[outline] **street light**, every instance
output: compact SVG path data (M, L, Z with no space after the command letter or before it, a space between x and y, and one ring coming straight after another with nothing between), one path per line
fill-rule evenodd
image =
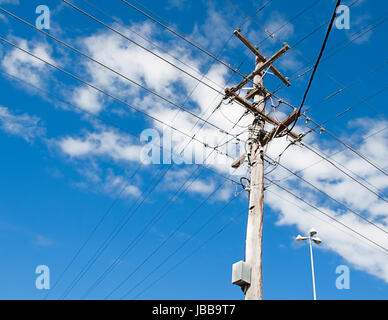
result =
M311 263L312 272L313 290L314 300L317 300L316 297L315 279L314 268L313 256L312 243L313 242L319 244L323 241L318 237L316 236L317 232L316 230L312 228L309 233L309 236L307 237L299 235L297 236L295 240L298 242L301 242L305 240L309 240L310 251Z

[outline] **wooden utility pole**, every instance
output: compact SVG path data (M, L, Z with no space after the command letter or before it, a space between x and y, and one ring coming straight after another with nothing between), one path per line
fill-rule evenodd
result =
M263 296L262 255L263 227L264 195L264 147L271 140L286 130L291 123L298 117L297 109L286 118L280 122L266 114L265 108L267 99L273 95L263 86L263 77L266 68L270 69L278 78L289 87L290 81L280 73L272 64L277 59L287 51L290 47L286 44L276 53L268 59L237 30L234 33L255 55L255 70L237 85L230 89L225 90L226 96L234 99L245 107L249 111L254 114L254 119L250 129L250 135L248 141L247 152L247 156L251 171L250 179L249 198L249 207L246 238L245 258L244 267L249 269L249 279L236 279L235 283L241 286L245 295L245 300L261 300ZM236 93L246 84L253 80L253 88L247 94L245 99L241 97ZM269 132L265 132L265 122L267 121L275 127ZM241 163L241 157L233 163L234 168ZM300 137L290 131L289 135L295 139ZM253 103L249 102L250 99L253 99Z
M259 115L255 117L251 128L249 140L249 149L248 153L251 169L249 207L246 240L245 257L246 263L251 267L251 284L245 289L245 296L246 300L262 300L262 244L264 197L264 152L260 141L260 137L264 129L265 122L263 117ZM256 107L260 112L265 113L266 98L259 90L254 96L254 103L257 103ZM254 77L254 86L258 85L263 86L263 72L261 72ZM263 63L256 56L256 71L260 68Z

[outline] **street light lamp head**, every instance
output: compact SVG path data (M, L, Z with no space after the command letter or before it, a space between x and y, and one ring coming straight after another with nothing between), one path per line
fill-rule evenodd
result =
M308 239L306 238L308 237L304 237L300 235L298 235L295 240L298 242L300 242Z
M316 243L317 244L319 244L323 241L318 237L313 237L310 239Z
M312 228L309 233L311 237L315 235L316 233L317 235L317 231L313 228Z

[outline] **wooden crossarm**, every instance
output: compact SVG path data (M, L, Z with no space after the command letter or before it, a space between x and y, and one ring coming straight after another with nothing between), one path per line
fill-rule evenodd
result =
M278 124L278 126L274 127L271 131L266 137L263 142L263 146L264 145L269 142L269 141L275 137L275 135L279 134L286 130L290 124L294 122L298 117L298 111L296 108L288 117ZM299 138L299 136L291 132L290 135L295 139Z
M256 94L258 94L262 95L265 99L269 99L272 95L272 93L270 92L264 87L258 84L255 88L247 92L245 99L249 100L253 98Z
M239 30L235 30L234 33L256 56L263 62L267 61L266 57L254 46L241 34ZM285 85L290 86L291 84L288 78L284 77L278 69L272 65L271 64L270 69Z
M268 115L267 115L263 112L262 112L258 109L251 103L238 95L238 94L231 90L232 89L227 88L225 91L227 95L233 96L233 98L241 104L247 109L253 113L257 115L257 114L261 116L267 121L275 125L278 125L279 123L277 120Z
M238 84L232 88L233 91L237 91L242 88L245 84L252 80L255 76L261 73L266 68L271 66L274 61L276 60L288 50L290 49L289 45L284 43L283 47L270 58L263 63L260 67L255 70Z

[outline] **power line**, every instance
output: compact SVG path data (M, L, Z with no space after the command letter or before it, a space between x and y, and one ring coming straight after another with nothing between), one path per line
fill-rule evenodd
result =
M145 12L141 10L132 4L125 0L121 0L122 2L131 7L140 13L156 23L176 36L180 38L189 44L210 57L223 65L235 73L239 74L241 76L246 77L240 71L232 67L230 64L226 63L215 56L213 54L202 48L197 44L183 36L169 27ZM61 0L66 2L68 2L65 0Z
M15 78L17 80L22 81L26 83L27 84L28 84L39 90L40 90L42 89L33 85L28 82L26 82L24 81L26 80L23 80L14 76L10 75L8 76L12 76L10 77ZM81 110L83 112L87 112L88 114L88 112L82 109ZM232 180L228 179L229 180L235 183L238 183ZM97 116L91 113L90 115L95 116ZM79 109L81 108L76 107Z
M87 291L84 295L86 297L94 288L100 284L102 280L104 280L107 275L112 271L120 260L121 257L127 254L132 247L132 243L136 244L139 238L144 235L148 227L152 226L152 224L156 223L158 219L155 221L153 218L150 222L136 238L127 246L126 250L121 253L120 255L92 285ZM174 196L170 198L164 206L161 211L158 215L160 219L163 213L163 209L167 207L168 204L177 199L177 195L187 182L184 182ZM81 275L81 279L107 247L107 244L100 252L91 262L85 271ZM114 233L108 244L117 236L121 229L120 229L115 233ZM74 281L74 285L70 287L66 294L69 294L74 287L75 283ZM187 147L191 141L191 139L181 152L181 155ZM189 180L199 168L199 166L196 171L192 173L190 177L186 180ZM185 192L188 188L195 180L194 179L188 187L182 192ZM200 129L196 132L198 133L202 128L204 123ZM208 156L209 158L214 150L213 150ZM171 165L167 170L168 172L171 168ZM224 177L225 179L230 180L230 179ZM211 115L207 118L209 119ZM197 125L195 124L193 128ZM232 179L231 181L235 183ZM180 110L176 111L179 112Z
M365 185L343 170L338 166L331 160L326 156L328 155L322 155L312 147L302 142L298 142L303 146L307 148L307 149L311 151L315 154L329 163L348 177L363 187L368 190L383 201L388 202L388 200L383 197Z
M50 92L46 91L45 90L34 85L22 79L11 75L7 73L0 71L8 76L24 83L33 87L39 91L40 92L45 92L50 95L54 95ZM67 102L63 100L63 103L64 102L81 111L82 112L89 114L94 117L98 118L100 120L104 121L104 120L94 114L87 111L76 106L72 105ZM206 168L227 180L231 181L233 183L237 184L239 183L217 172L209 167ZM60 100L62 100L61 98L57 97ZM115 123L114 126L118 127ZM95 254L94 259L96 256ZM92 261L94 260L89 260Z
M308 9L303 10L293 17L290 21L292 21L301 15L309 9L310 7L306 8ZM247 59L251 54L253 52L249 51L247 56L246 58L238 68L239 70L243 64L244 64ZM250 19L250 17L248 17L246 21L239 27L241 29L245 23L249 21ZM310 36L311 35L307 36L302 40L298 42L302 42ZM285 23L280 29L282 29L286 25L289 23ZM252 20L256 23L257 24L256 20ZM361 0L356 0L356 2L360 1ZM321 1L322 0L318 0L317 2ZM260 45L263 41L258 44ZM279 89L279 88L275 90L278 91ZM254 16L258 13L254 13L256 14L252 16ZM261 9L260 7L259 11ZM296 80L298 78L297 76ZM263 7L265 6L264 4ZM296 44L295 47L297 46Z
M67 271L73 264L82 251L86 246L110 213L122 195L127 189L130 183L130 180L134 177L141 167L141 163L140 163L129 178L128 181L124 186L119 192L114 200L102 216L98 222L89 234L86 239L76 252L74 256L66 266L60 275L59 275L57 280L47 293L44 298L45 301L52 290L56 289L55 288L62 279Z
M173 67L184 73L195 80L200 82L207 87L212 90L218 93L222 93L217 89L216 89L205 82L201 80L197 77L189 73L183 69L177 66L168 60L150 50L127 36L121 32L110 26L100 20L83 10L71 3L65 0L61 0L76 10L95 21L96 22L102 25L106 28L117 34L123 38L127 40L137 46L167 63Z
M342 222L332 216L314 205L311 204L301 197L290 191L284 187L278 184L272 180L267 177L264 178L281 189L309 206L327 217L341 225L347 229L353 232L367 241L382 249L384 254L388 255L388 249L365 236L359 232L348 226Z
M168 202L164 205L157 215L149 223L138 235L133 241L131 241L127 247L119 256L101 275L92 285L82 297L84 298L105 279L108 274L112 271L123 256L127 255L132 248L136 245L145 234L146 230L150 228L167 212L168 206L172 204L172 201L175 201L177 199L177 195L180 190L184 186L186 181L177 192L174 196L176 198L170 198ZM186 188L182 193L186 192L188 188L195 180L193 180ZM209 119L213 113L217 110L218 107L216 107L207 119ZM190 140L183 149L181 153L185 150L189 144ZM189 180L193 176L194 172L193 172L187 180ZM201 128L200 127L196 134L203 128L204 122ZM226 45L230 39L225 43L224 49ZM225 180L230 180L226 176ZM232 179L231 182L235 183ZM162 212L165 208L164 213ZM243 64L241 62L240 66ZM195 127L198 122L193 127ZM239 122L238 121L235 125ZM219 145L222 146L223 144ZM209 156L210 158L210 153Z
M320 2L322 0L316 0L310 5L304 8L303 10L299 12L293 17L288 21L281 26L279 28L272 32L273 31L267 30L273 35L275 35L280 31L286 26L312 8ZM272 37L269 35L267 35L267 37L258 43L259 46L268 39ZM257 21L255 19L255 24L259 25Z
M54 94L50 91L48 91L41 87L35 85L29 82L14 75L12 75L4 71L0 70L0 72L9 77L31 87L40 92L43 92L49 96L51 96L65 104L70 106L82 113L86 114L97 119L102 122L107 123L118 129L123 130L127 134L135 138L139 138L124 130L124 128L108 119L104 119L101 117L95 114L75 105L69 102ZM219 173L214 169L210 167L205 167L206 169L219 176L235 184L239 184L239 182L233 180ZM150 142L154 145L160 147L164 151L171 151L166 149L158 145L153 142ZM238 137L241 134L237 134Z
M324 26L328 24L329 20L323 23L315 29L290 46L290 50L294 49L308 38L311 36ZM304 68L301 68L296 71L290 75L290 78L295 75L297 75L290 80L292 82L297 80L303 77L313 69L313 65L305 70L301 73L298 73ZM278 88L270 93L274 96L279 91L287 87L281 84ZM349 8L353 6L359 2L361 0L356 0L350 4ZM338 51L334 53L331 57L337 54L346 47L341 47ZM357 39L355 38L351 40L350 39L349 44L355 41ZM299 13L290 20L292 20L301 14ZM323 58L322 61L326 61L327 59ZM249 81L252 82L252 80Z
M371 31L384 23L388 20L387 13L386 11L379 19L373 19L374 23L375 24L370 24L362 28L368 27L367 26L371 25L369 28L364 31L360 30L359 32L360 34L354 37L352 37L358 33L353 34L351 39L340 47L341 48L334 49L330 51L324 60L326 60L330 58L336 54L340 51L349 46L349 45L363 36L367 33Z
M273 2L273 0L269 0L256 10L254 14L243 21L244 22L240 25L240 29L242 27L252 19L259 13L263 10ZM156 17L163 21L167 25L172 25L172 23L171 23L159 15L154 11L148 8L143 4L139 1L135 0L132 1L138 4L138 5L148 11ZM175 29L179 31L177 28ZM236 69L239 70L239 68Z
M128 77L110 67L103 63L84 53L61 40L55 37L40 29L19 17L8 11L0 7L0 10L27 25L47 36L77 53L90 60L103 67L124 79L134 84L147 92L152 94L175 107L206 123L207 124L212 126L221 132L228 134L226 131L216 125L213 124L204 119L187 109L177 104L169 99L164 97L156 92L148 88ZM197 80L201 83L201 78Z
M306 121L314 123L316 127L320 129L320 133L325 132L352 152L358 156L376 169L385 175L388 175L386 171L376 164L366 156L364 155L360 152L356 150L331 132L315 121L310 117L309 117L303 113L302 112L301 116L305 117ZM282 100L280 101L293 109L297 109L293 105L282 99L274 94L272 95L276 97L277 98ZM347 111L351 110L353 107L347 109ZM368 100L369 98L369 97L365 99L363 100ZM388 86L385 88L383 89L388 89ZM376 94L372 94L373 97ZM315 130L311 130L314 131L315 133Z
M328 20L323 23L315 29L311 31L306 35L290 46L290 50L294 49L308 38L318 31L320 29L326 25L330 20ZM293 17L279 28L275 32L279 31L292 21L294 20L303 14L317 4L320 0L316 0L312 5L305 8L300 12ZM311 70L314 67L310 67L309 69L305 71L302 75L300 75L293 79L294 80L298 79L299 78ZM349 5L349 8L353 6L359 2L361 0L355 0L354 2ZM259 44L259 45L263 43L265 40L269 38L269 35L268 37L262 40ZM257 21L254 23L261 27L266 32L265 28L259 25ZM282 86L275 90L275 92L276 92L282 88L285 88ZM285 42L285 40L278 40L281 42ZM237 5L233 5L236 6L237 8ZM357 39L352 40L353 41Z
M100 276L89 288L86 292L82 297L83 299L102 282L110 272L112 272L115 267L124 256L128 254L131 249L135 246L150 228L167 213L169 206L177 199L177 195L179 191L183 188L187 181L191 179L191 178L198 169L198 167L182 185L179 189L174 196L176 198L170 198L167 202L153 219L149 223L138 235L135 239L130 242L126 248L116 259ZM196 179L194 179L186 188L181 194L182 195ZM207 119L209 119L212 114L218 109L216 107ZM190 142L190 140L183 149L181 153L186 149ZM205 162L211 156L211 152L204 161ZM221 146L230 141L226 141L224 144L218 145ZM197 132L203 128L203 124L202 126ZM197 125L195 123L194 127Z
M388 60L387 60L373 69L362 75L353 81L337 90L331 93L326 97L314 105L314 107L318 106L341 93L351 87L372 75L373 74L382 69L388 64Z
M323 27L329 23L329 19L316 28L290 46L290 51L294 49L311 36ZM312 70L313 66L310 66L305 70L301 73L300 74L301 71L304 67L301 68L296 71L290 75L290 78L295 75L298 75L296 76L290 80L292 82L297 80L303 77L309 72ZM288 86L280 85L277 89L272 92L275 93L287 87ZM349 8L353 6L359 2L361 0L356 0L350 4ZM342 50L345 48L343 47L336 52L333 56L337 54ZM351 43L353 42L357 39L353 39L348 42ZM328 60L324 58L322 61Z
M276 161L270 157L266 155L267 158L271 160L274 164L278 165L287 171L307 184L311 187L324 195L330 199L346 209L352 213L365 221L388 235L388 231L382 228L376 224L372 221L366 218L359 213L352 209L348 206L330 195L304 178L280 163L280 161Z
M351 37L351 40L350 40L344 45L338 48L333 48L333 50L329 52L327 56L323 58L322 58L321 62L327 61L330 58L337 54L359 38L374 29L381 25L388 19L386 18L384 19L379 21L374 24L369 24L366 26L372 25L370 28L364 31L362 31L364 27L359 31L355 32ZM344 84L337 80L337 78L332 76L323 69L322 68L322 73L323 73L332 81L342 86ZM365 101L361 102L365 104L376 112L385 117L387 117L378 110L377 110L371 105L369 104ZM349 91L357 100L361 101L357 94L356 95L353 91L349 90ZM298 51L297 54L301 56L305 61L310 62L310 61L301 54ZM310 68L304 72L308 72L312 69ZM353 5L360 0L356 0L352 5ZM342 45L342 42L338 43ZM329 53L332 52L332 54Z
M217 149L217 147L213 147L209 146L205 143L194 137L194 138L188 134L177 128L172 126L150 114L138 108L131 105L125 101L103 90L71 73L52 63L51 63L44 59L24 49L10 41L0 36L0 40L8 44L33 57L55 69L90 87L99 92L124 105L150 118L155 121L176 131L183 135L196 141L205 146L206 148ZM231 157L219 150L216 151L223 154L226 156Z
M347 112L350 111L350 108L348 108L343 111L330 118L314 128L310 128L310 130L305 133L303 133L300 135L302 138L313 131L315 132L317 128L318 129L323 125L343 115ZM297 141L294 140L290 142L289 143L277 157L277 158L276 162L280 162L281 158L285 152L289 148L293 145L295 145ZM275 166L271 171L266 174L268 174L277 169L278 166L276 164ZM291 176L290 174L289 176L281 180L284 180ZM305 113L302 114L305 115ZM304 171L302 170L301 170L299 171ZM300 172L298 171L297 171L295 172ZM280 181L278 180L277 180L278 182Z
M89 262L85 269L74 279L73 283L62 296L63 299L69 294L76 284L86 273L101 255L107 247L114 239L126 224L143 202L135 209L135 210L127 220L122 223L118 229L114 230L110 237L109 241L105 245L104 247L100 247L93 258ZM97 280L88 290L84 296L85 296L95 288L114 268L120 260L121 257L127 253L130 249L133 243L133 240L127 247L125 251L112 263L109 267ZM175 198L171 197L162 209L173 200L174 202L177 198L176 196L186 183L185 181L175 194ZM141 234L145 232L145 231L149 225L147 225L134 241L136 241ZM163 176L171 169L172 165L166 170ZM190 142L189 142L181 152L182 154ZM192 177L199 167L198 167L196 171L192 173L188 180ZM215 148L208 156L205 160L215 151ZM162 181L161 178L155 187ZM186 190L182 191L185 192L189 186L187 186ZM190 185L195 181L193 180Z
M70 76L83 83L84 83L98 91L100 91L104 94L121 103L146 115L168 127L176 131L181 133L181 131L144 112L133 107L126 103L126 102L119 99L86 82L66 71L62 69L27 51L16 45L4 38L0 38L0 40L5 42L22 51L49 65L58 70ZM108 122L118 128L123 129L122 128L111 122L103 120L99 116L92 113L82 108L73 105L68 102L61 99L60 97L56 96L56 98L70 105L80 111L86 113L91 116L103 121ZM46 90L17 77L2 71L1 72L13 78L26 84L31 86L40 91L45 92L50 95L54 96L52 93ZM209 148L230 158L233 159L235 158L229 156L229 155L218 150L217 146L213 147L206 144L195 138L195 136L189 136L188 134L182 133L190 138L202 144L205 148ZM228 179L226 176L221 175L216 171L208 166L209 170L221 176L226 179ZM229 179L232 182L239 184L231 179ZM202 129L200 128L196 134ZM237 134L237 138L238 136L241 134Z
M137 205L134 209L135 204L129 208L124 216L123 221L118 224L113 231L109 234L108 239L104 241L102 245L98 248L94 254L82 268L67 288L63 292L59 299L64 299L74 288L90 269L96 261L106 249L114 238L116 234L118 234L130 220L148 197L156 187L163 179L168 170L165 170L163 174L159 178L156 183L151 185L148 189L146 195L142 197L141 201L139 202L141 195L137 199ZM153 178L159 175L159 172L163 171L161 167L158 173L154 174Z
M64 299L71 291L79 281L87 272L95 262L101 255L106 249L108 245L112 242L119 233L126 225L148 196L160 183L167 172L172 168L172 163L166 171L165 171L163 175L153 187L152 189L137 207L133 210L131 214L123 223L119 224L121 226L112 232L110 238L107 243L105 243L104 247L98 249L99 253L95 255L95 256L84 270L80 272L78 276L74 279L72 284L64 293L61 298ZM120 259L126 255L133 246L132 246L143 233L153 225L152 223L157 221L159 219L152 219L149 223L140 233L135 239L128 244L126 248L111 264L107 269L93 284L86 292L85 296L99 284L115 267L119 263ZM172 200L174 201L177 199L177 195L180 191L186 184L200 167L197 168L184 182L181 186L176 192L174 196L170 198L159 212L156 217L160 216L161 218L163 211ZM182 194L188 190L189 186L199 177L197 176L187 187ZM205 160L206 161L214 151L214 149L208 156Z
M346 143L344 142L332 133L329 131L325 129L324 131L347 148L348 149L354 153L367 162L374 167L379 171L385 175L388 176L388 173L380 167L370 160L365 156L361 153L350 146Z
M132 42L135 42L120 32L109 26L103 22L99 20L93 16L74 5L65 0L61 0L63 1L78 11L89 17L95 21L101 24L110 30L121 36L126 39ZM210 86L206 83L196 77L194 77L194 79L209 87L209 88L213 90L217 93L223 96L224 96L224 93ZM228 134L223 129L219 128L220 132ZM244 75L239 72L238 73L244 77L246 76ZM149 52L149 50L143 47L143 49L148 50ZM152 51L150 53L154 54Z
M103 14L105 16L111 19L126 29L135 34L142 39L149 43L156 48L162 51L167 55L176 60L183 65L184 65L193 71L197 73L207 80L211 82L215 85L221 88L222 86L206 76L205 74L201 74L201 71L187 63L178 57L171 54L165 49L157 44L153 41L147 37L141 34L132 28L126 25L116 18L88 0L81 0L91 7Z
M206 123L204 121L203 125ZM193 139L193 137L190 138ZM213 112L212 115L214 112L213 110ZM189 144L191 141L190 139L190 141ZM179 111L178 110L178 112L179 112ZM197 122L198 124L198 121ZM202 127L203 127L204 126L202 126ZM194 136L195 136L195 135L194 134Z
M323 27L329 23L329 19L311 31L300 39L290 46L290 51L294 49L307 39L317 32L318 31ZM297 74L297 76L296 76L290 80L292 82L297 80L303 77L312 70L314 65L312 65L305 70L301 73L299 73L304 67L301 68L296 71L290 75L290 78L295 75ZM359 37L355 37L349 41L346 46L343 46L340 48L334 53L329 57L323 58L322 57L321 62L325 61L337 54L341 51L346 48L347 45L348 45L354 42ZM280 85L277 89L272 92L274 96L274 94L283 89L287 87L283 85ZM361 0L355 0L355 1L351 3L348 7L350 8L358 3ZM297 54L307 61L308 61L304 56L297 51L296 52ZM285 40L282 40L278 39L278 41L282 42ZM292 20L297 17L296 16L291 19ZM362 36L365 32L364 32L359 36ZM324 70L321 71L327 74ZM373 26L372 28L373 28L377 26ZM371 30L367 30L366 33L367 32ZM287 25L287 22L284 24ZM356 33L353 34L357 34L357 31ZM274 38L277 39L276 37Z
M189 94L186 99L186 103L198 87L199 86L199 82L197 82L197 83L193 88ZM222 103L222 99L221 102L215 107L211 113L206 119L207 122L211 117L217 110L219 107L220 103ZM203 114L203 118L204 117L208 110L209 110L216 99L219 98L220 94L219 94L214 98L212 102ZM221 54L228 44L231 39L233 35L231 35L231 36L225 43L225 44L221 50L220 49L219 55ZM200 130L202 130L206 122L202 122L202 125L193 136L194 137L198 134ZM199 119L197 119L191 130L188 132L190 132L196 127L199 122ZM210 70L214 62L208 66L207 72ZM174 121L178 114L180 110L178 110L173 119L173 121ZM191 139L187 144L191 143Z
M139 293L133 299L137 298L156 284L164 278L171 272L174 270L206 245L220 233L224 231L227 226L231 224L233 220L231 220L218 231L212 235L205 241L196 249L177 263L160 276L159 278L155 280L148 286ZM354 237L352 233L356 233L357 234L364 239L364 236L360 234L356 231L354 231L349 227L342 223L343 222L336 221L336 219L328 215L331 220L334 220L344 227L352 232L348 234L353 237ZM278 193L275 193L268 189L265 190L274 194L280 198L287 201L300 208L307 213L312 215L313 214L296 204L291 202L290 201L279 196ZM294 194L282 187L279 187L282 189L294 196ZM367 244L374 248L381 249L378 244L378 248L371 245L368 240ZM382 253L387 254L385 248L381 250ZM299 200L304 202L306 201L295 195ZM314 215L313 215L315 218L320 219ZM338 229L334 224L333 227ZM342 232L346 233L343 229ZM327 223L329 222L324 221Z
M332 17L330 21L329 26L327 31L322 45L317 59L313 68L313 71L310 78L306 89L304 94L300 105L298 109L298 116L300 116L303 107L309 91L313 80L320 61L324 51L331 31L336 15L337 8L341 5L341 0L337 0L336 6L332 15ZM289 130L289 133L293 129L297 122L298 118L297 116L295 120L295 121Z
M239 27L240 30L241 28L255 17L268 6L273 2L273 0L269 0L256 10L254 14L250 16L247 15L247 18ZM255 21L254 19L253 21Z
M380 20L373 24L371 23L364 27L359 31L356 32L352 35L350 40L339 48L333 48L325 58L322 59L321 62L327 61L328 59L337 54L342 50L348 47L352 43L364 35L386 22L388 18L384 17L386 18ZM348 90L349 93L359 101L367 106L378 114L386 118L387 116L375 108L369 103L365 99L361 100L359 96L352 90ZM344 86L344 84L335 77L331 75L326 71L322 68L322 73L326 75L329 79L339 85ZM301 56L305 61L310 62L302 54ZM363 30L366 26L371 26L364 31ZM387 15L384 13L383 17Z
M230 199L221 209L216 212L204 223L187 239L176 249L169 255L150 272L140 281L137 283L128 291L119 299L122 299L128 295L136 288L146 280L155 272L180 250L190 241L200 232L211 222L228 207L231 203L231 202L237 198L237 196L235 196Z
M120 32L101 21L90 14L81 9L65 0L61 0L78 11L82 13L100 24L117 34L131 42L139 46L150 53L157 56L163 60L165 60L165 59L157 55L148 49L143 46L140 45ZM215 92L224 96L224 93L216 89L200 79L189 74L188 75L192 77L206 86L215 91ZM175 65L170 63L169 61L164 61L166 62L176 67ZM242 73L238 72L241 76L246 77ZM180 71L184 72L186 71L182 70Z
M209 115L206 120L209 120L214 113L218 110L219 110L223 102L221 101L212 111ZM224 46L221 50L219 54L220 55L227 45L231 39L233 35L233 33L231 36L226 42ZM243 61L239 64L238 69L240 69L249 56L249 54L242 60ZM204 126L205 123L203 121L202 125L193 136L194 138ZM242 119L241 117L228 132L229 131L233 130L238 124ZM197 120L196 122L190 131L190 132L195 128L199 121ZM184 149L190 144L192 140L189 140L184 148ZM226 141L224 144L218 145L218 148L231 141L230 139L230 141ZM207 112L211 107L211 104L203 114L205 115ZM227 83L231 80L233 76L231 75L226 82ZM198 84L197 84L193 89L191 93L190 94L195 90ZM240 134L234 136L236 140ZM211 68L212 64L210 64L208 71ZM215 98L213 101L214 102Z
M199 178L200 174L198 174L195 178L191 180L194 175L201 167L199 165L181 185L177 190L173 196L169 198L166 202L150 221L147 224L137 235L136 237L129 242L125 248L100 276L93 283L80 299L83 299L95 289L114 269L119 263L136 245L142 238L152 227L156 223L164 216L171 205L173 203L178 199L178 195L182 196L195 181ZM186 185L186 187L181 193L181 191ZM189 185L186 183L190 181Z
M388 129L388 127L384 127L384 128L378 130L372 133L366 137L361 140L364 141L365 141L373 136L374 136ZM308 169L326 160L322 159L302 169L296 171L294 172L299 173ZM327 156L329 159L338 154L348 149L344 148L343 149L335 152ZM288 176L279 180L275 180L278 182L288 179L291 175ZM372 186L383 195L383 192L379 191L378 188L372 185L370 186ZM366 182L369 184L370 184L367 180ZM294 142L290 143L293 144L294 144Z
M161 280L171 272L186 261L210 242L217 236L225 230L228 226L234 222L234 218L232 218L218 230L214 233L201 244L194 250L189 254L179 261L174 266L169 269L164 273L159 278L155 280L148 286L133 298L135 299L141 295L146 291L148 290ZM235 217L240 217L240 215L239 215Z
M344 233L358 240L360 240L360 238L356 237L354 234L343 229L341 229L334 224L328 223L330 222L323 219L322 219L318 216L315 215L305 208L300 205L297 204L284 197L280 196L279 193L271 191L271 190L267 188L265 192L269 192L274 195L280 199L289 203L297 207L306 213L319 220ZM385 254L386 252L368 242L365 242L365 244L378 251Z
M149 254L136 268L107 295L104 299L107 299L124 285L140 268L166 244L169 240L173 238L178 231L201 209L205 203L207 203L225 184L226 180L225 180L216 188L185 218L170 234L164 241L160 243L160 245ZM155 222L156 223L161 217L160 215ZM120 255L121 258L124 257ZM83 296L86 297L86 295Z
M357 151L352 148L337 137L334 134L327 132L329 134L334 138L340 142L340 143L348 146L350 150L355 153L384 174L387 175L387 173L382 169L375 164L365 156L361 154ZM346 86L345 86L339 90L329 96L326 100L327 100L332 97L339 92L343 91L344 90L360 80L361 79L359 79ZM344 48L350 43L356 40L362 34L357 37L354 37L349 41L350 42L335 52L334 54L338 53L338 52ZM375 72L383 67L388 62L384 63L367 74L368 75ZM307 121L311 121L317 124L317 123L313 121L309 116L308 118L305 114L301 114L305 117ZM288 105L293 108L296 108L290 104L286 102L282 99L282 101L283 102L284 102ZM368 100L370 98L366 98L361 101L362 103ZM381 23L377 23L376 25L371 28L373 28L380 24ZM322 60L322 61L327 60L327 58L323 59ZM371 29L366 30L370 32ZM352 4L352 5L356 3L357 1ZM273 94L275 97L277 95ZM277 97L279 99L281 99L281 98ZM331 79L334 80L336 79Z
M264 29L264 31L267 35L264 39L259 42L258 45L259 46L267 40L283 29L284 27L294 20L299 17L319 3L322 0L316 0L310 5L304 8L303 10L299 12L288 21L272 32L270 30ZM237 9L247 17L249 17L247 19L251 20L251 19L248 14L235 3L231 3L233 2L231 0L227 0L230 5ZM261 28L262 26L255 20L252 21Z

